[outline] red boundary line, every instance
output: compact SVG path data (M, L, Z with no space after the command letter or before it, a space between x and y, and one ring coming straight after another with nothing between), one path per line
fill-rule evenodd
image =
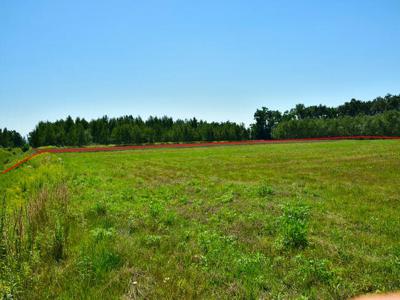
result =
M181 148L204 147L216 146L233 145L244 145L265 144L269 144L291 142L320 141L343 140L366 139L376 139L395 140L400 139L400 137L382 136L340 136L338 137L303 138L282 139L272 140L257 140L214 142L197 143L165 144L142 145L128 146L96 147L90 148L68 148L46 149L36 150L36 153L33 154L18 162L14 165L3 171L2 174L5 174L16 168L40 154L45 153L63 153L86 152L122 151L127 150L153 149L164 148Z
M30 160L36 156L37 156L42 153L38 152L35 152L37 153L32 154L29 156L18 162L12 166L1 172L3 173L0 174L5 174L9 172L14 169L15 169L24 163Z

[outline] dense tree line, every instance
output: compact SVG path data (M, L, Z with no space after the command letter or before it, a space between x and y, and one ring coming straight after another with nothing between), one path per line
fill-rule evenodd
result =
M21 147L25 144L25 140L24 139L19 133L14 130L8 130L7 128L1 129L0 127L0 147L13 147L11 148L17 147Z
M273 128L272 133L272 137L275 139L296 138L317 137L348 136L361 135L365 135L369 136L373 135L382 136L400 136L400 111L395 111L393 110L372 116L364 115L360 115L353 117L347 116L331 119L324 119L312 118L297 120L290 120L282 122Z
M200 121L195 118L187 120L174 120L169 117L149 117L146 121L139 117L127 116L116 118L108 118L107 116L89 121L80 118L72 119L71 117L53 122L39 122L33 131L29 134L28 139L31 146L35 147L52 145L57 146L83 146L91 144L133 144L169 142L213 141L230 140L261 139L351 135L400 135L398 130L399 122L398 113L400 109L400 95L387 95L370 101L352 100L336 107L330 107L323 105L306 106L302 104L298 104L293 108L284 112L263 107L257 110L254 115L255 123L248 128L243 125L232 122L212 122ZM22 147L26 142L18 132L0 128L0 147Z
M89 121L78 118L74 120L69 116L64 120L59 120L55 122L40 122L36 127L29 135L29 142L34 147L51 145L62 146L82 146L90 144L135 144L146 143L169 142L213 141L222 140L241 140L249 138L249 130L242 124L238 124L231 122L213 122L199 121L195 118L187 120L174 120L169 117L150 117L146 120L143 120L139 117L126 116L118 118L111 118L105 117Z
M336 123L338 125L336 132L330 131L332 135L338 136L342 134L341 126L347 126L339 124L341 122L348 122L349 117L364 116L375 116L390 111L400 111L400 95L390 95L382 96L370 101L363 101L354 99L337 107L330 107L322 105L316 105L307 107L302 104L298 104L293 108L283 113L279 111L270 110L265 107L257 110L254 115L255 123L251 125L251 129L252 137L256 139L266 139L275 138L278 136L284 137L286 135L281 131L285 129L291 131L287 133L287 137L294 135L293 129L297 121L308 120L312 121L299 122L300 126L307 124L330 124L325 126L330 126ZM310 128L310 134L306 134L302 131L301 137L316 136L314 129ZM282 123L286 124L280 126L278 131L273 130ZM356 118L354 122L363 120L363 118ZM338 121L323 121L335 119ZM392 122L398 121L395 118ZM273 134L273 132L280 132L278 133ZM398 124L391 124L395 126Z
M299 104L289 111L284 113L288 119L296 119L319 118L325 119L328 118L337 118L346 116L369 115L374 115L393 110L400 110L400 95L391 95L389 94L384 97L378 97L370 101L365 101L353 99L337 107L329 107L322 105L305 107L303 104Z

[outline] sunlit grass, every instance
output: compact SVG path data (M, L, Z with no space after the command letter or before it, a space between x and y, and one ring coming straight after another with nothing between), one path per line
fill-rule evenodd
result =
M18 208L29 209L29 204L46 196L46 218L40 221L42 225L35 233L36 246L27 247L29 235L21 235L22 257L16 257L12 244L7 244L7 261L3 257L0 287L2 292L25 298L115 298L139 299L144 298L295 298L303 295L310 298L343 298L362 293L400 289L400 192L400 141L342 141L333 142L184 149L167 149L98 153L43 154L22 167L0 178L0 189L6 196L6 227L13 228ZM68 196L68 206L62 206L64 194ZM26 230L33 224L22 219Z

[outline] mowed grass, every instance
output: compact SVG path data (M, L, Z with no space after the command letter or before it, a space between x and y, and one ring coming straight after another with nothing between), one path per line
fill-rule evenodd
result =
M400 290L400 141L339 141L327 142L183 149L167 149L95 153L43 154L19 169L0 177L0 191L6 195L5 249L0 276L0 292L22 298L101 299L235 299L341 299L364 293Z

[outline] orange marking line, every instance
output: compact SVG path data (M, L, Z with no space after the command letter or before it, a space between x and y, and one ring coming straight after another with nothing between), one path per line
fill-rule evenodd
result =
M146 145L119 146L103 147L75 148L61 148L51 149L35 150L35 153L18 162L14 165L3 171L1 174L5 174L16 168L35 157L43 153L62 153L85 152L93 152L116 151L147 149L174 148L182 148L205 147L216 146L239 145L271 144L279 143L298 142L321 141L348 140L366 139L373 140L379 139L386 140L399 140L400 137L392 136L340 136L338 137L303 138L298 138L270 140L255 140L223 142L213 142L191 143L160 144Z
M24 163L30 160L36 156L40 155L42 153L34 153L29 156L18 162L12 166L1 172L3 173L0 174L5 174L18 167Z

